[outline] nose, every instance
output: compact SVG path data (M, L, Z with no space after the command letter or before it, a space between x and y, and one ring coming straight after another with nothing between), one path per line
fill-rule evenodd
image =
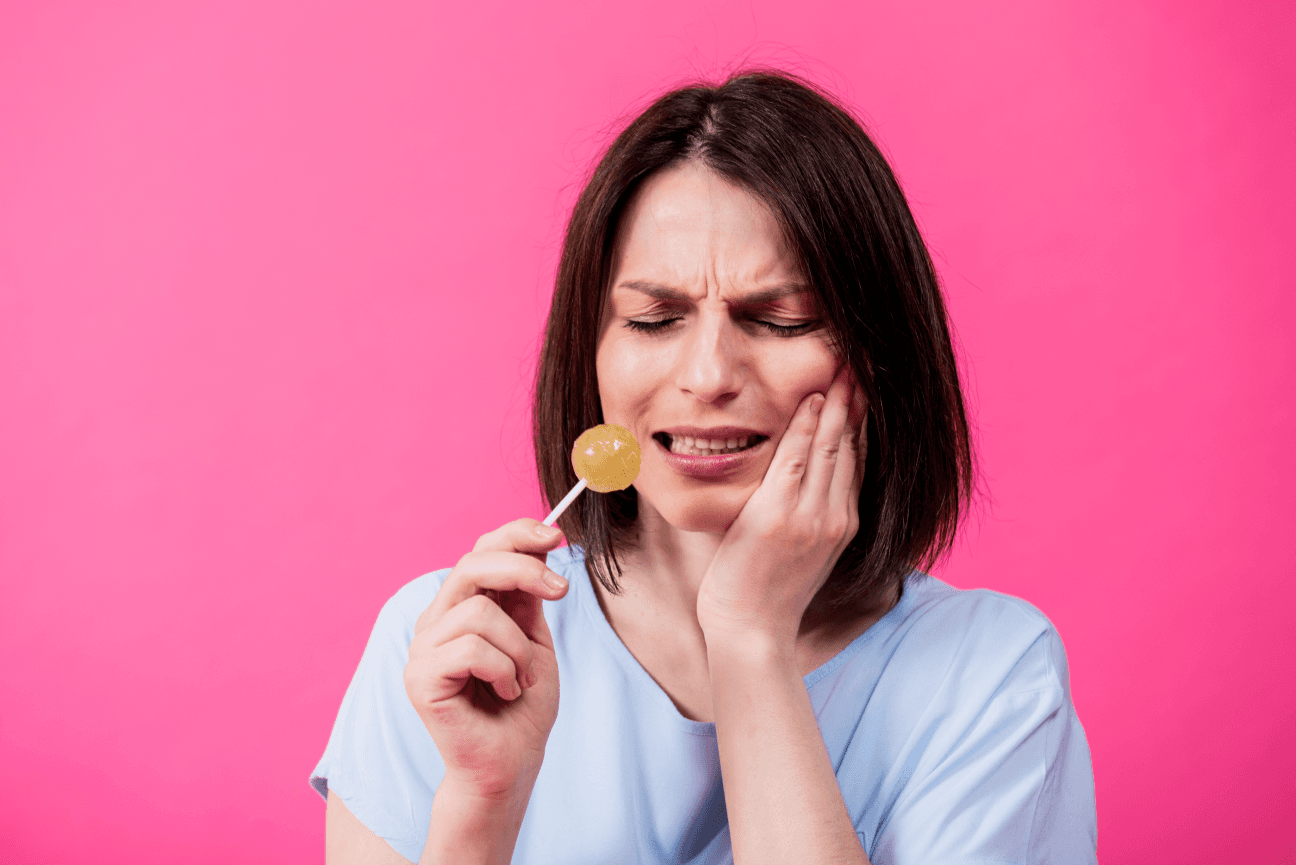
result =
M707 404L724 404L737 396L742 387L743 381L740 341L726 315L704 315L686 337L682 346L682 356L679 360L678 384L681 389Z

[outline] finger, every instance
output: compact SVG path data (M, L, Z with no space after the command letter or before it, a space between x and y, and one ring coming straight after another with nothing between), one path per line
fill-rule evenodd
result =
M822 508L827 502L830 486L840 463L839 456L847 423L853 387L850 381L849 365L844 363L837 372L829 389L809 451L807 466L798 501L805 502L809 507Z
M460 694L471 678L476 678L491 685L500 699L511 700L522 694L516 679L516 669L511 659L480 636L469 633L431 651L412 655L405 673L406 690L416 707L429 706Z
M491 551L518 552L531 555L543 562L548 552L556 548L563 538L561 530L556 527L544 526L540 521L530 518L522 518L506 524L480 537L472 550L476 552Z
M555 600L565 595L568 585L566 580L537 559L514 552L489 551L467 553L449 574L434 600L416 624L416 632L456 605L484 590L527 592L539 598Z
M544 619L541 599L526 592L515 591L497 593L496 601L502 610L518 627L529 640L537 640L538 630Z
M867 447L866 424L868 415L867 402L861 387L854 386L848 417L842 433L842 453L838 460L839 469L851 468L850 472L834 472L828 495L830 507L837 507L839 502L850 500L857 506L859 492L862 486Z
M475 595L457 605L434 622L426 631L416 636L415 640L430 647L441 646L467 634L476 634L509 657L518 672L518 680L525 688L527 674L531 669L535 652L531 641L518 625L504 610L485 595ZM415 650L411 642L411 654Z
M765 483L787 501L795 503L805 472L811 444L825 398L821 393L811 393L802 400L778 443L775 454L767 471Z
M828 508L830 513L847 513L848 519L846 534L847 543L852 538L858 529L858 514L859 494L862 487L864 467L864 460L860 451L861 431L848 423L842 431L841 450L837 462L837 469L833 476L828 494Z
M851 373L851 380L853 397L848 421L849 425L858 430L862 430L869 403L864 389Z

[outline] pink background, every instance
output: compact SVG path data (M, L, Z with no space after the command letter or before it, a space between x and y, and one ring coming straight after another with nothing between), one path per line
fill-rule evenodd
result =
M39 863L320 862L324 805L307 783L381 602L413 576L454 563L481 533L520 515L542 516L526 432L529 387L563 221L583 173L618 119L682 76L717 73L745 57L793 65L858 107L897 167L944 277L966 365L987 493L939 576L960 587L986 586L1030 599L1056 623L1069 650L1074 698L1093 751L1103 863L1290 862L1296 852L1294 566L1294 180L1294 5L1282 2L704 2L534 3L364 2L5 3L0 31L0 739L0 859Z

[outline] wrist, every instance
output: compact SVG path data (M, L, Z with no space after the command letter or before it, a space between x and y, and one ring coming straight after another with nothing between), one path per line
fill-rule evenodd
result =
M780 649L794 650L798 631L798 623L792 616L771 616L768 611L742 611L733 609L731 605L704 604L699 603L697 611L698 621L709 651L722 651L732 646L737 649L765 653Z
M433 800L429 836L420 863L509 863L513 852L536 777L523 779L508 789L500 788L487 791L474 784L447 776L438 788Z
M483 814L505 813L519 802L527 802L541 766L538 760L535 766L526 768L516 777L506 779L494 776L484 777L480 774L467 774L449 769L437 789L437 797L444 791L448 797L463 804L459 807L472 809Z
M708 664L714 678L717 673L723 678L748 674L768 675L795 668L795 633L779 633L773 629L764 627L715 626L704 630Z
M700 588L695 609L699 624L708 645L733 643L759 645L768 639L790 648L795 645L805 605L796 598L767 593L752 593L740 590L732 578L718 579L709 571ZM716 582L728 585L727 589L717 587Z

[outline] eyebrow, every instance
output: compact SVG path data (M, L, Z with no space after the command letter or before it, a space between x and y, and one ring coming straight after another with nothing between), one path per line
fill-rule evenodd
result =
M756 305L768 303L790 296L809 292L809 287L798 283L789 283L758 290L743 295L738 302L743 305ZM635 290L658 299L688 301L693 299L687 293L679 289L651 281L630 280L619 283L617 287Z

